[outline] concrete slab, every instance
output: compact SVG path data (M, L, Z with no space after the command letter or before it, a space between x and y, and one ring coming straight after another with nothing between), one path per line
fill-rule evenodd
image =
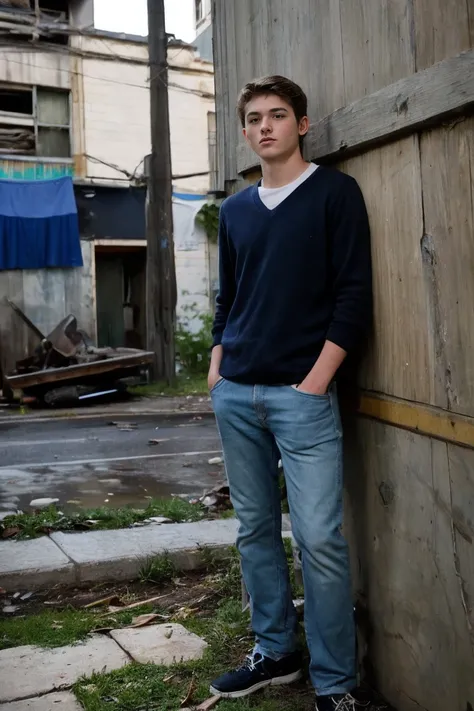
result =
M33 646L24 646L0 651L0 702L19 700L61 689L67 689L83 676L89 676L96 672L108 672L122 667L129 663L129 658L111 638L99 636L93 636L81 644L51 649L44 649Z
M42 537L37 539L25 541L0 541L0 585L10 592L27 589L31 590L58 584L73 584L75 580L75 571L74 566L65 553L61 551L55 543L47 537Z
M152 664L169 666L177 663L197 660L201 659L208 645L203 639L187 630L180 624L172 623L152 626L140 629L121 629L112 631L109 635L137 662L143 664Z
M5 704L0 704L0 711L83 711L82 707L71 692L60 692L21 701L17 701Z
M81 582L109 580L124 580L136 577L143 563L150 558L167 552L178 567L183 570L189 570L198 567L200 563L200 548L204 547L217 549L227 547L235 544L238 522L234 519L174 524L157 527L153 526L134 529L95 531L77 534L53 533L51 537L61 549L76 565L78 578Z

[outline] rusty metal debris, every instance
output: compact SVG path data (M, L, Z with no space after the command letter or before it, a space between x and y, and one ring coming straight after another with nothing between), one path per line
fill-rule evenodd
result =
M4 377L11 390L22 390L25 397L32 397L44 404L51 406L80 401L101 396L124 391L129 385L136 384L142 380L143 370L153 362L153 354L147 351L125 348L97 348L86 333L78 327L77 320L73 315L69 315L58 324L49 335L45 336L15 303L7 301L30 329L39 343L30 356L17 362L14 372Z

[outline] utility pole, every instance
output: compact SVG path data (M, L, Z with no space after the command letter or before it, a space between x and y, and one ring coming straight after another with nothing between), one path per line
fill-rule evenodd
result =
M148 0L148 33L150 76L151 132L152 152L148 162L147 223L147 260L146 283L147 323L147 348L155 353L154 378L172 383L175 377L175 347L174 332L177 295L172 214L172 183L168 91L167 42L165 23L164 0Z

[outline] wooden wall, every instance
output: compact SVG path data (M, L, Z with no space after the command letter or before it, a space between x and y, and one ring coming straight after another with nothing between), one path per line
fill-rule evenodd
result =
M361 403L358 416L348 415L346 469L348 496L348 530L353 550L354 576L360 606L366 611L366 665L369 675L399 711L472 711L474 707L474 215L473 203L474 127L474 0L215 0L214 7L219 182L232 192L256 163L242 142L234 105L240 87L253 77L278 72L298 81L308 93L313 130L307 144L308 158L335 163L358 180L368 205L372 236L375 309L374 335L360 373ZM374 395L385 405L375 413L366 400ZM454 422L461 423L465 436L459 439Z
M71 313L77 317L79 327L95 339L96 319L95 308L94 243L89 241L81 241L84 266L80 268L31 270L9 270L0 272L0 362L2 371L6 374L11 373L17 360L28 357L39 343L39 339L34 335L8 303L7 298L17 305L44 335L48 335L60 321Z

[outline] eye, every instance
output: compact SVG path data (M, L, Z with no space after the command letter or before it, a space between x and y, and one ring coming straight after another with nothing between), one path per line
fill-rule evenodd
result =
M285 118L285 114L279 113L278 114L274 114L274 117L278 119L280 119Z
M249 119L248 122L250 124L254 124L258 122L258 118L254 118L256 117Z

